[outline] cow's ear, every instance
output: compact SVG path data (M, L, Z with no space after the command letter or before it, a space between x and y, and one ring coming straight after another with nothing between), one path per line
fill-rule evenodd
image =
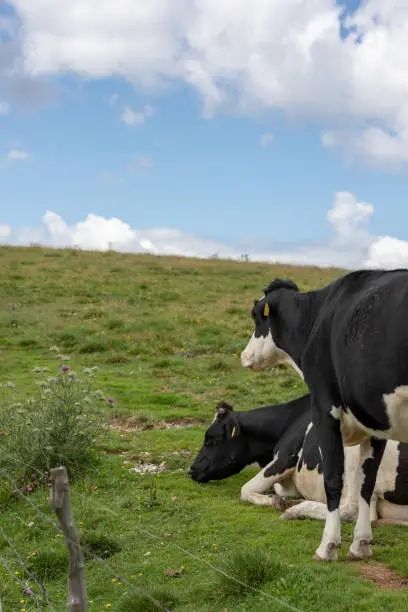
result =
M267 301L265 301L265 303L263 311L263 315L266 319L269 315L270 310L269 305Z
M227 435L228 439L231 438L235 438L239 436L240 432L240 426L235 414L230 416L233 417L229 419L226 425L227 427Z
M216 413L218 417L222 417L233 412L233 407L229 404L225 402L221 401L222 402L219 402L216 408Z

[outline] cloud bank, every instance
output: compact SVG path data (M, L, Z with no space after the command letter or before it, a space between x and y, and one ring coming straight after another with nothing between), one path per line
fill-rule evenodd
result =
M204 115L226 110L251 115L272 111L283 111L290 117L319 120L323 129L322 145L341 149L349 157L358 157L369 163L395 169L408 164L408 0L364 0L353 13L334 0L226 0L151 0L147 2L99 0L72 0L64 2L56 11L55 0L8 0L17 12L22 28L3 20L3 29L8 29L12 42L2 50L3 62L7 62L6 52L18 60L8 64L16 79L23 79L26 87L34 87L37 78L72 73L88 78L120 77L149 92L174 84L186 84L200 94ZM124 120L133 125L140 123L142 117L130 110L124 114Z
M335 194L332 206L326 216L332 230L331 239L325 244L294 245L285 248L274 245L251 243L230 245L192 235L173 228L156 228L140 230L117 218L105 218L91 213L83 220L70 227L62 217L51 211L46 211L42 220L42 226L35 228L14 229L7 225L0 225L0 243L12 245L27 245L35 243L58 248L73 246L87 250L106 250L111 249L122 252L149 253L160 255L177 255L204 258L215 256L222 258L240 259L246 252L251 260L256 261L289 263L302 265L335 266L349 268L369 267L382 268L408 267L408 242L387 236L373 236L367 228L368 222L374 211L372 204L359 202L353 193L339 192Z

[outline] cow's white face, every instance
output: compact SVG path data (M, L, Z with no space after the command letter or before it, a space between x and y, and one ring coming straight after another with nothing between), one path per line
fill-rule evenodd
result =
M288 354L277 346L273 338L268 322L269 308L264 297L258 300L255 300L251 315L254 322L255 330L246 347L241 354L241 365L255 372L263 371L274 367L279 364L286 364L290 365L303 377L302 373Z
M278 364L285 362L287 355L277 347L272 337L270 329L266 335L257 335L255 331L246 347L241 354L241 362L242 366L257 372L272 368Z
M254 371L262 371L273 367L284 360L286 354L277 347L272 336L268 323L268 319L269 307L264 296L261 299L255 300L251 313L255 328L254 332L246 347L241 354L241 363L243 367L248 368Z

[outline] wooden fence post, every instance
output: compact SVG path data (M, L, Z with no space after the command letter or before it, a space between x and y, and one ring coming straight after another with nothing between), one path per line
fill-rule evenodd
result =
M84 555L80 543L78 532L75 525L70 504L70 491L68 474L65 467L60 467L51 470L51 480L52 484L51 493L51 505L59 521L65 537L69 554L68 587L68 608L69 612L88 612L86 592Z

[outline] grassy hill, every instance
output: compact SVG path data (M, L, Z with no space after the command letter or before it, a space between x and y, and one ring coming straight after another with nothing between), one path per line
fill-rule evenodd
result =
M203 440L204 429L214 415L215 404L222 399L241 409L287 400L306 391L297 374L286 368L256 375L242 369L238 358L252 331L249 313L253 300L275 276L292 278L304 289L317 288L341 274L340 270L119 254L4 247L0 249L0 380L4 394L1 401L17 419L19 402L34 395L64 363L82 379L96 365L94 385L102 398L97 405L104 425L96 437L94 457L88 468L72 473L72 505L83 545L106 562L106 567L89 557L86 563L89 610L145 611L157 609L150 601L137 594L130 584L147 591L171 610L195 612L231 610L260 611L285 609L257 592L235 588L202 561L220 567L303 611L407 610L408 592L391 588L385 591L360 575L363 565L344 562L353 526L344 526L341 562L329 566L311 561L324 525L316 521L282 522L277 511L244 504L239 501L240 486L257 471L252 469L225 481L201 486L186 478L186 471ZM56 611L66 609L66 552L63 538L24 500L8 494L10 483L4 473L0 525L29 570L42 579ZM375 528L375 560L408 577L408 531L400 526ZM49 505L49 489L37 471L28 490L30 466L19 475L5 456L8 478L17 479L32 503L54 521ZM35 602L0 564L0 593L4 610L35 610ZM7 446L23 460L40 435L35 405L31 416ZM8 542L0 537L0 554L15 575L35 590L35 584L27 578ZM164 470L157 475L129 470L161 465ZM167 570L182 570L180 574L168 577ZM385 567L375 567L378 576Z

